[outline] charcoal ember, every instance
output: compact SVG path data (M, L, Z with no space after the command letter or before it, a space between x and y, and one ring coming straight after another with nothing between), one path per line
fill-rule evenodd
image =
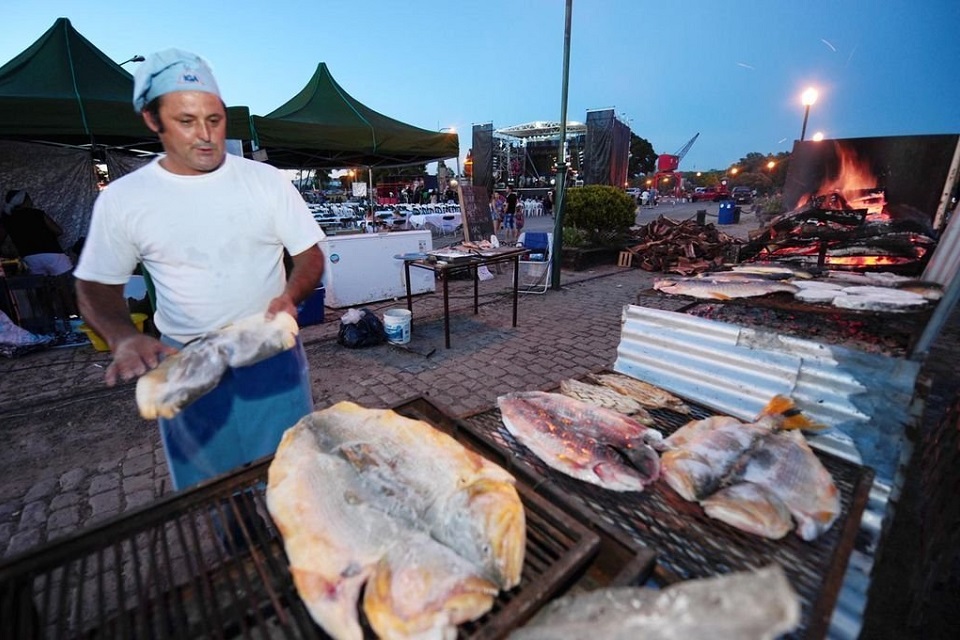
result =
M633 244L626 248L634 257L633 264L647 271L692 275L712 270L722 264L726 255L730 255L732 246L739 245L742 241L719 230L712 224L700 225L695 220L675 221L659 216L656 220L637 228L632 239Z

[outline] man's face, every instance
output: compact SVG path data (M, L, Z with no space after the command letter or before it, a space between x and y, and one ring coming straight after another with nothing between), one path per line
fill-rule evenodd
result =
M225 155L226 116L222 101L218 96L207 92L179 91L163 95L160 101L159 117L163 125L163 132L159 131L149 114L144 111L143 116L148 127L157 133L167 154L160 164L167 170L178 175L200 175L217 169L223 162Z

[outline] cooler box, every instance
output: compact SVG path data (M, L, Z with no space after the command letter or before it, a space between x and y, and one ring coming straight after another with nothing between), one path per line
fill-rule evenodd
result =
M324 316L325 288L322 286L315 289L314 293L300 304L297 308L298 316L297 320L300 327L315 325L324 322Z

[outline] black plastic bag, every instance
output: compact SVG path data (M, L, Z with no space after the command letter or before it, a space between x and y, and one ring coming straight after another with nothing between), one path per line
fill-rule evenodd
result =
M373 313L366 308L359 310L359 317L354 313L349 312L342 318L337 339L338 343L349 348L356 348L374 346L384 343L387 338L382 321Z

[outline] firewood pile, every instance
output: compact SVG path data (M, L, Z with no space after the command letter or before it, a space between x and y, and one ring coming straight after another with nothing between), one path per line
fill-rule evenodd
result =
M693 219L676 221L660 216L655 220L634 230L634 244L624 249L633 255L632 264L647 271L655 272L674 273L686 276L713 270L725 262L734 261L739 246L742 241L718 230L714 224L699 224Z

